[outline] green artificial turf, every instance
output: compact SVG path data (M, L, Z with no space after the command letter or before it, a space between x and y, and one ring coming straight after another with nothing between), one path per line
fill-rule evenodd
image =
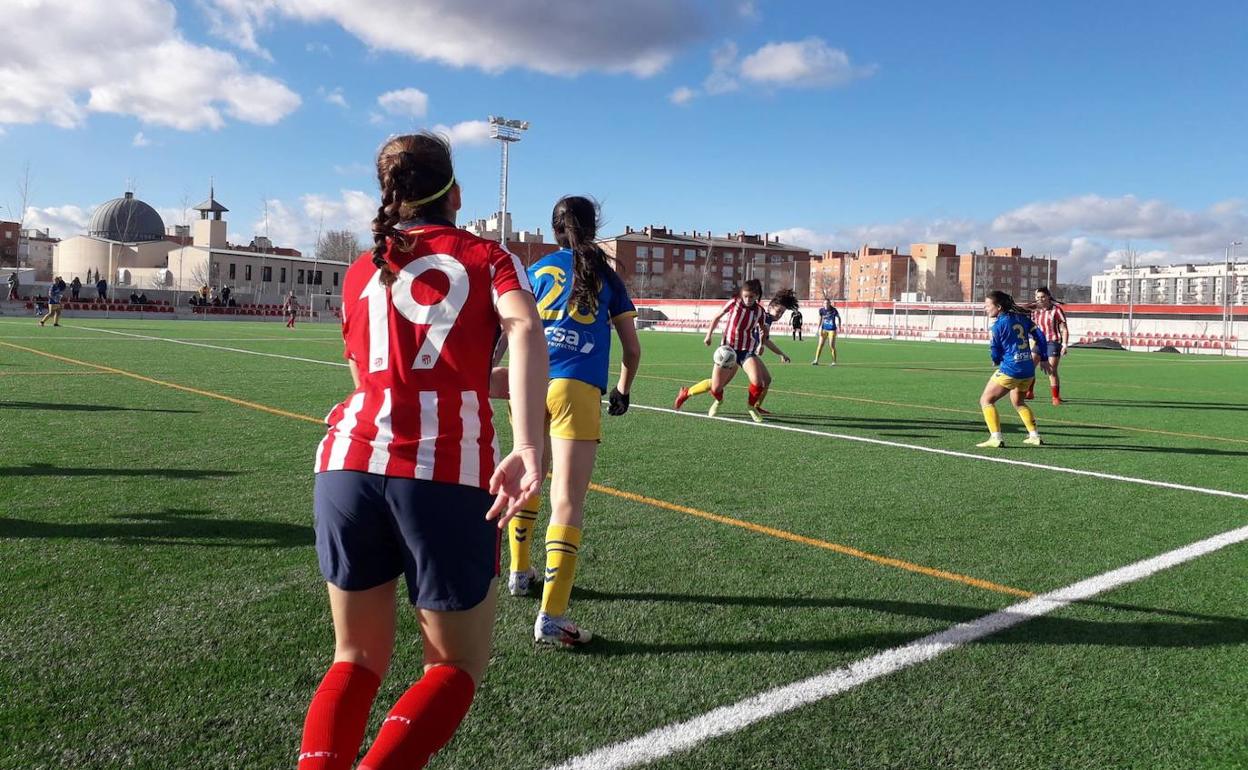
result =
M304 709L331 655L332 635L310 529L311 462L321 425L209 397L210 392L319 420L350 388L336 327L279 323L68 319L58 330L0 318L0 342L43 351L57 360L0 344L0 607L0 768L293 768ZM459 734L433 767L535 769L850 662L1009 605L1019 597L910 571L611 495L591 492L572 614L602 638L576 652L534 650L530 638L536 600L501 599L492 667ZM1247 551L1242 544L1023 625L940 658L662 761L660 767L1248 768ZM1045 591L1248 523L1248 501L755 426L744 417L744 377L737 377L721 410L733 423L638 409L607 419L595 481L617 490L1028 591ZM1248 494L1248 360L1075 349L1062 366L1066 405L1051 407L1041 378L1035 410L1048 447L1024 447L1018 418L1002 403L1009 445L998 457ZM977 398L990 371L984 346L842 339L839 366L810 367L814 344L777 340L796 360L773 368L773 425L986 455ZM643 333L644 359L633 403L669 408L677 388L707 376L710 356L696 335ZM420 671L418 628L405 612L396 657L373 714L372 727ZM65 357L203 391L196 394L74 363ZM705 411L706 395L685 410Z

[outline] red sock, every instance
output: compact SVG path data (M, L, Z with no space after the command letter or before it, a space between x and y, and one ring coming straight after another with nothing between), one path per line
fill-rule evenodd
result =
M751 383L748 387L748 402L749 406L753 406L757 403L764 389Z
M357 770L411 770L424 767L433 755L450 741L470 707L475 691L475 684L467 673L455 666L443 665L432 668L399 699L384 722L376 739Z
M349 770L356 759L363 739L369 713L380 684L378 675L364 666L346 662L338 662L333 665L324 677L313 698L306 717L298 762L298 770Z
M723 391L717 391L711 390L711 394L716 401L723 401Z
M1056 385L1052 385L1051 388L1052 397L1060 400L1060 386Z

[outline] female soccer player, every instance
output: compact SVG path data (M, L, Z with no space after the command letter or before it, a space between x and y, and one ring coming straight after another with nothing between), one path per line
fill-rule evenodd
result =
M607 391L612 327L621 341L622 361L619 379L609 396L609 415L618 416L627 412L631 386L640 362L641 350L634 322L635 309L623 283L595 242L598 226L598 207L586 197L572 196L558 200L552 214L552 229L560 249L528 267L545 331L550 360L550 381L546 397L551 465L551 521L546 532L546 562L541 607L534 626L535 642L573 646L589 642L593 635L566 617L581 540L585 501L601 436L601 398ZM528 500L509 526L511 565L509 589L513 595L527 595L537 573L530 567L530 545L540 500L536 495Z
M48 296L48 310L38 323L42 328L48 320L53 320L53 327L60 327L59 321L61 316L63 295L66 289L66 284L59 275L52 282L49 287Z
M744 368L749 379L748 414L754 422L763 423L763 417L755 407L772 380L766 366L756 354L760 344L766 344L768 336L764 320L766 312L759 302L762 291L761 282L752 278L743 284L736 297L729 301L712 320L704 338L704 344L709 347L714 333L722 319L727 316L721 344L734 350L738 366L729 368L713 365L711 377L687 388L681 387L674 406L678 411L691 396L710 392L714 400L708 412L708 416L715 416L722 401L724 388L734 377L738 368Z
M1056 406L1063 404L1060 394L1060 379L1058 370L1061 357L1069 353L1069 328L1065 314L1060 303L1054 299L1048 287L1039 287L1035 293L1035 303L1031 318L1043 333L1048 343L1048 362L1052 371L1049 375L1052 403ZM1034 397L1033 389L1029 389L1025 397L1029 399Z
M1050 366L1045 359L1046 343L1044 335L1032 321L1026 310L1017 305L1009 294L995 290L988 293L985 299L985 311L988 316L995 319L990 331L990 353L992 361L998 367L985 386L979 401L990 433L989 439L976 445L982 448L1000 448L1004 446L999 417L994 404L1008 393L1014 406L1028 431L1024 444L1039 446L1043 443L1038 433L1034 416L1024 399L1025 392L1034 382L1036 364L1048 374Z
M759 343L756 349L760 362L765 349L769 349L778 354L785 365L791 362L791 358L775 344L771 337L771 329L773 325L783 314L787 309L795 312L798 305L795 293L792 289L782 289L773 297L764 316L763 327L766 331L766 335L759 335ZM755 402L754 407L756 411L765 416L771 414L768 410L764 409L762 405L772 381L768 370L766 376L766 387Z
M294 292L292 290L285 299L283 307L287 319L286 328L295 328L296 320L299 308L299 304Z
M831 299L825 299L824 304L818 311L820 322L816 352L812 365L818 365L825 342L828 344L832 358L831 365L835 366L837 362L837 352L836 345L837 331L840 321L839 311L834 307Z
M469 708L488 661L494 617L499 537L498 529L541 484L543 406L548 364L541 326L523 265L504 249L453 225L462 201L446 140L423 133L396 137L383 144L376 161L382 201L373 225L375 247L350 265L344 281L343 335L355 389L327 418L328 432L316 452L314 500L317 553L328 590L335 634L334 663L320 684L307 713L298 763L299 770L347 770L355 764L374 697L390 663L396 632L396 582L403 575L421 626L425 674L395 703L358 770L393 770L422 767L451 738ZM499 463L489 398L493 338L500 325L512 350L509 388L513 419L513 451Z

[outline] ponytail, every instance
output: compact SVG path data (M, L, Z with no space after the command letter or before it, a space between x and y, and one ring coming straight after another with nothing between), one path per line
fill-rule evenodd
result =
M449 142L442 136L427 132L393 137L384 144L378 154L376 165L381 194L381 203L372 222L373 241L372 262L379 270L379 283L389 288L398 277L389 256L392 247L409 254L415 247L415 239L397 227L401 221L425 214L445 215L447 211L446 194L454 188L455 179Z
M1017 304L1011 295L1003 291L997 290L989 291L987 296L995 302L1003 313L1030 316L1030 311Z
M566 196L557 202L552 213L552 229L559 245L570 250L573 256L573 277L568 306L590 314L596 314L603 283L603 274L611 268L602 249L594 242L598 228L598 205L590 199L580 196Z

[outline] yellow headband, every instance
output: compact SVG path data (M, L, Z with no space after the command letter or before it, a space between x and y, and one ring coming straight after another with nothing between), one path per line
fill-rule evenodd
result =
M401 204L414 209L431 202L439 198L448 192L455 183L455 179L453 175L445 186L435 193L424 198L414 201L405 201Z

